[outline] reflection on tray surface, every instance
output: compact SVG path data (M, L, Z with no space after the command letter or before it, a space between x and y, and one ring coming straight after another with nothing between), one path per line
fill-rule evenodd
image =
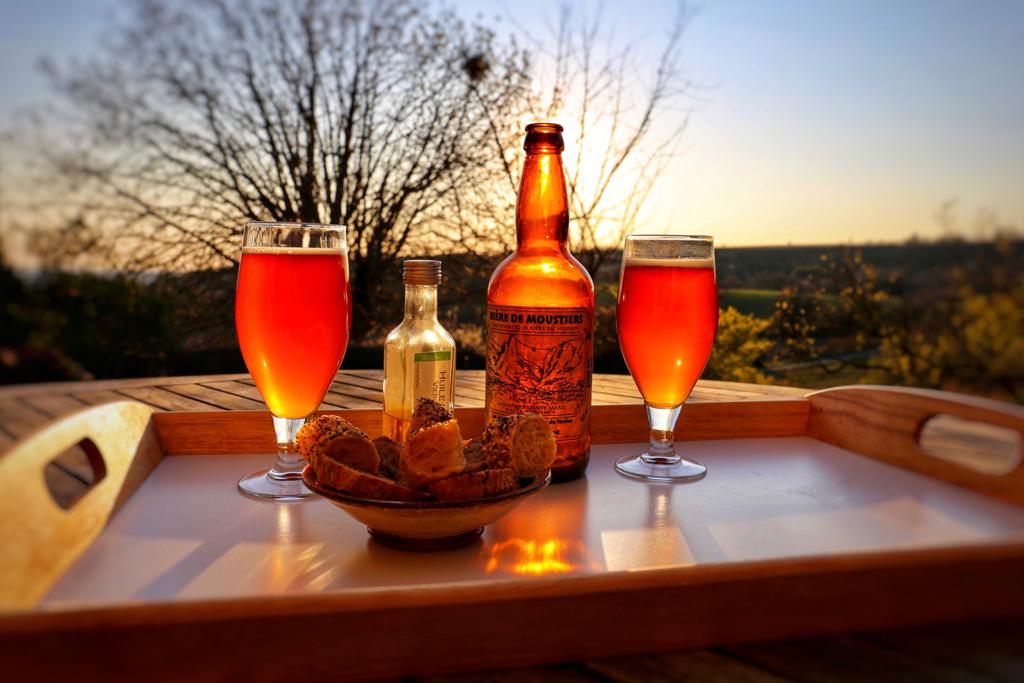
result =
M537 576L568 573L590 566L589 553L584 543L579 540L566 540L554 538L543 540L521 539L509 539L495 543L485 550L486 562L485 568L488 574L500 572L521 575L532 575Z

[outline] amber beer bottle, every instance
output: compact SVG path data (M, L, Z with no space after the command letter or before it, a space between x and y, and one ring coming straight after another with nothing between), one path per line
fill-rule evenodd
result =
M488 285L486 384L486 418L531 411L546 417L555 432L558 447L553 469L553 481L566 481L583 475L589 459L594 316L594 289L590 275L568 250L568 201L561 156L564 146L561 126L553 123L534 123L527 126L524 148L526 155L516 209L517 244L515 251L496 268Z

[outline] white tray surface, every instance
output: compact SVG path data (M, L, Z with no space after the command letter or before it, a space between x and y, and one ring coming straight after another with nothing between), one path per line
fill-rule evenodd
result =
M172 456L164 459L81 558L52 590L44 605L51 608L110 602L150 602L309 593L350 589L511 580L804 557L1016 542L1024 542L1024 509L891 466L803 437L681 443L680 451L704 461L710 471L704 480L685 485L654 485L623 478L612 471L615 458L641 451L642 444L595 445L586 479L552 486L485 530L482 541L462 549L433 553L409 553L382 547L369 538L364 527L324 500L279 504L248 499L234 490L238 476L270 465L272 455Z

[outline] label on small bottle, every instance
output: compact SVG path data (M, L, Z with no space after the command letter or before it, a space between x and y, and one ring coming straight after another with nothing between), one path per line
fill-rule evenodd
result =
M559 460L584 451L588 443L593 353L593 313L585 308L550 308L489 305L487 323L486 400L490 415L499 416L530 412L538 413L548 420L556 436Z
M418 352L413 355L413 406L417 398L426 397L434 400L446 406L450 403L452 356L452 351L432 351L430 352Z

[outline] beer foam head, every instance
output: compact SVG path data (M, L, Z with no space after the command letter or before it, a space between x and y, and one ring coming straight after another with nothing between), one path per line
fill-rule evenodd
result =
M630 256L625 258L623 263L624 267L640 267L638 266L657 267L689 268L698 269L713 269L715 264L713 257L704 257L700 258L688 257L648 257Z
M631 266L666 267L696 269L714 269L714 254L713 237L704 235L655 235L633 234L626 237L623 249L624 267Z
M320 247L312 248L277 246L247 246L242 249L243 254L266 254L300 256L307 256L344 255L347 249L343 246L336 248Z

